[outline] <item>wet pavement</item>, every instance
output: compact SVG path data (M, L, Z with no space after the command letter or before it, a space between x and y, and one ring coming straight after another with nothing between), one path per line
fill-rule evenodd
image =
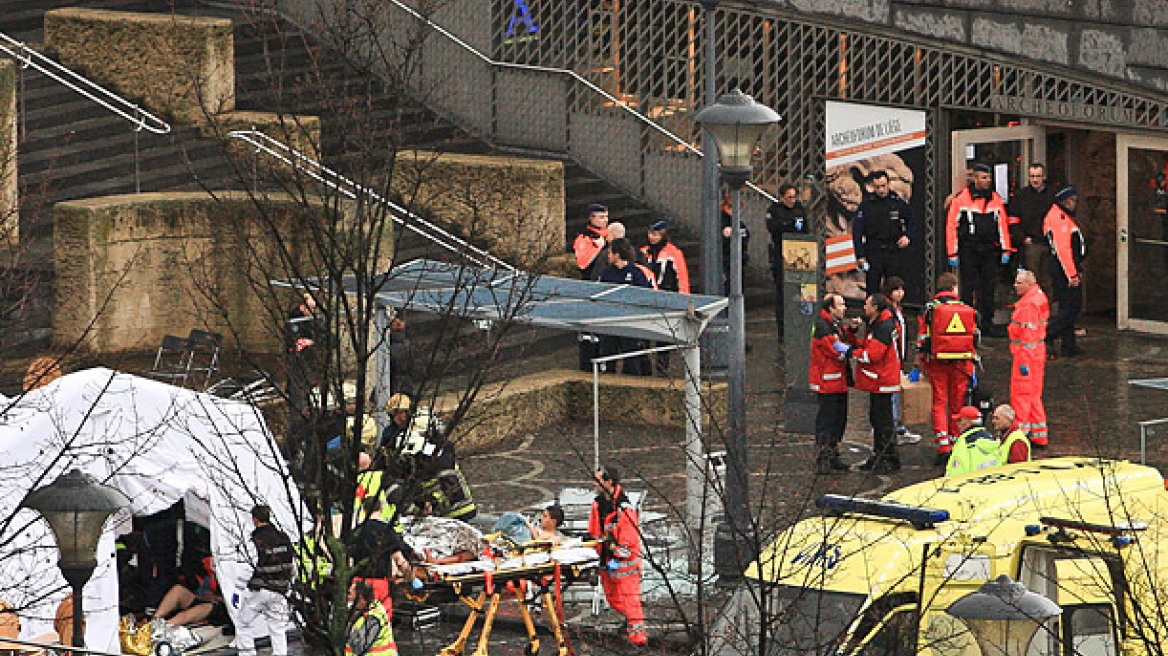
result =
M1168 377L1168 338L1119 332L1109 320L1088 318L1080 323L1087 333L1078 341L1085 355L1047 363L1045 401L1050 429L1050 448L1035 457L1087 454L1140 460L1140 421L1168 417L1168 391L1131 386L1128 380ZM813 473L813 436L782 432L782 346L777 342L772 310L764 308L748 312L748 422L752 509L766 535L809 511L813 499L823 493L874 495L938 475L929 426L911 426L925 436L919 444L900 447L903 469L895 475L875 475L854 471L823 477ZM562 487L586 485L593 465L591 418L582 416L578 422L520 436L489 453L465 454L461 460L481 508L488 514L549 503ZM621 426L604 422L602 409L601 460L620 466L629 487L647 491L644 510L663 515L662 523L677 522L684 509L684 460L681 431ZM645 588L651 633L663 649L684 641L683 620L694 618L695 605L678 607L670 601L669 591L690 585L675 554L660 545L649 549L673 570L671 586L647 580ZM609 610L593 617L589 598L568 605L569 624L578 629L585 653L629 653L613 635L620 625ZM1007 339L988 339L983 342L981 384L1001 402L1007 401L1010 358ZM852 391L844 460L856 465L871 454L866 393ZM1153 437L1147 447L1149 465L1168 466L1168 443ZM576 354L563 354L569 366ZM720 432L714 429L710 439L718 441Z

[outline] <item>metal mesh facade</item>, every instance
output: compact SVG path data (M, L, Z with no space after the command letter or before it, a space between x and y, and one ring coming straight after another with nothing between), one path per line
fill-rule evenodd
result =
M1147 131L1168 128L1168 104L1153 96L1101 86L1075 71L1053 71L908 35L876 33L875 26L856 28L779 9L739 8L724 2L716 11L718 90L737 87L778 111L785 119L762 146L754 180L771 190L783 179L819 187L824 171L824 100L835 99L929 110L925 181L928 271L934 270L937 199L948 192L945 108L1058 117L1060 103L1088 107L1086 118ZM512 64L569 69L696 148L700 141L691 116L703 105L706 10L696 2L663 0L462 0L448 18L469 32L453 28L442 11L433 19L476 47L491 43L487 57ZM497 143L561 152L659 208L697 225L700 170L698 159L682 145L640 122L587 84L563 75L495 67L484 75L485 63L443 45L427 61L435 85L475 75L491 89L467 90L475 100L446 110ZM1032 112L1002 105L1004 99L1024 99ZM467 21L466 16L489 16L491 21ZM450 99L466 102L468 96L456 93Z

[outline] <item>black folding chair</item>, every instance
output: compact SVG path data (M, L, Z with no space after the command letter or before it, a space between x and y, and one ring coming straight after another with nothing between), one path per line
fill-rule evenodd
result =
M190 355L188 362L188 372L191 377L203 376L201 389L205 390L210 387L211 381L219 369L219 359L221 350L222 334L192 328L186 341L189 343Z
M156 353L156 358L147 376L181 386L185 386L191 373L192 353L189 339L172 335L165 335Z

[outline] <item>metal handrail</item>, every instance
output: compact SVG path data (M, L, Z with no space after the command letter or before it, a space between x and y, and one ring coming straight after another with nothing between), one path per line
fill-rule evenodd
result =
M438 33L450 40L486 64L496 67L554 74L568 76L620 108L648 127L656 131L684 149L700 157L704 156L702 151L683 139L642 114L621 100L571 69L539 66L494 60L489 57L444 28L399 0L389 0L395 5ZM748 180L747 186L772 202L777 202L777 198Z
M237 130L228 132L227 137L244 141L260 151L304 173L315 180L353 200L361 196L371 199L390 210L390 215L394 222L428 240L485 268L493 266L514 272L516 268L486 251L471 244L388 199L276 139L258 130ZM460 247L477 254L482 260L466 254ZM419 228L417 224L424 226L425 230Z
M24 43L0 32L0 50L17 60L23 68L32 68L123 118L136 126L135 131L145 130L157 134L167 134L172 130L170 125L133 103L29 47Z

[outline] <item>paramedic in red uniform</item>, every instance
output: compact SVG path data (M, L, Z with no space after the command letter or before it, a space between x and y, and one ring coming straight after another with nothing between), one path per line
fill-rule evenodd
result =
M899 471L901 464L896 448L895 429L892 407L892 394L901 391L901 364L895 344L899 338L897 324L892 314L888 299L881 294L873 294L865 301L864 312L867 323L867 333L851 353L856 362L856 388L870 392L869 418L873 431L873 456L858 467L862 471L871 471L878 474Z
M594 473L594 484L597 494L591 508L588 530L592 537L602 541L600 548L600 576L609 605L626 618L628 637L634 645L644 645L648 643L641 597L641 557L642 547L638 513L631 505L621 486L619 473L611 466L603 466Z
M976 305L983 333L993 335L994 295L998 266L1007 264L1012 248L1009 233L1009 217L1002 199L993 189L992 170L987 164L976 164L973 168L973 182L955 197L950 205L946 223L946 250L950 266L957 268L960 274L961 300L968 305L974 305L973 296L977 296Z
M1083 303L1082 272L1082 261L1086 256L1086 240L1075 219L1078 196L1075 187L1069 186L1055 193L1056 204L1049 210L1044 221L1044 231L1051 246L1050 266L1055 300L1058 304L1058 312L1049 322L1046 337L1048 357L1054 357L1054 340L1061 338L1060 356L1073 357L1083 353L1076 345L1075 322Z
M1049 436L1042 396L1044 384L1047 347L1045 340L1049 315L1048 301L1033 272L1022 270L1017 273L1014 284L1015 291L1020 296L1015 305L1008 331L1012 361L1010 381L1010 404L1014 411L1018 428L1027 434L1031 444L1037 449L1047 448Z
M851 347L856 345L855 333L844 322L846 307L845 299L839 294L830 293L825 296L813 329L810 353L809 379L810 389L817 394L818 406L815 428L816 444L816 469L818 474L828 474L834 471L847 471L849 467L840 459L838 448L846 428L849 376L847 355Z
M969 379L974 371L975 349L977 337L976 314L972 308L958 299L958 279L953 273L944 273L937 279L937 292L918 319L918 357L932 389L932 421L936 451L935 466L945 466L958 432L954 417L965 404Z
M600 204L591 204L588 209L589 215L588 222L574 239L572 249L582 280L595 280L599 270L607 266L607 258L601 255L608 245L609 214L607 206ZM591 360L599 355L600 337L591 333L578 334L579 361L578 366L581 371L592 372Z

